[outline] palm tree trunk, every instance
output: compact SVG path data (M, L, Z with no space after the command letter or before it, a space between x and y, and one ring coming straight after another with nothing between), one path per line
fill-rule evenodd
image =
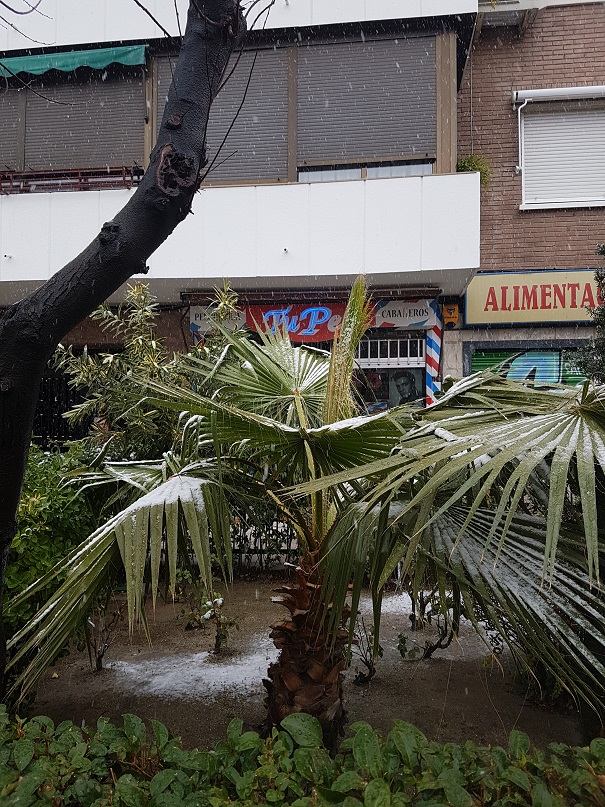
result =
M282 605L289 611L289 619L273 624L270 635L280 652L278 660L269 666L268 677L263 683L267 691L266 704L268 728L278 725L290 713L304 712L318 719L322 726L326 748L335 750L338 738L343 732L346 716L343 699L343 672L347 663L348 631L344 629L350 619L350 608L343 613L340 629L335 637L328 634L327 627L329 616L321 597L321 585L315 563L316 558L312 556L297 569L297 583L280 587L275 591L280 595L272 600Z

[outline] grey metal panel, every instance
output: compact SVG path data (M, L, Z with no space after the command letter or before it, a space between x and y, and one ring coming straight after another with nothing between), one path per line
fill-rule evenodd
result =
M144 95L142 74L127 74L122 77L106 77L94 75L84 83L72 79L60 81L39 80L33 86L40 95L28 92L26 121L25 170L55 170L67 168L94 168L131 166L135 163L143 165L144 137Z
M299 47L298 55L298 152L299 164L309 161L369 160L373 157L393 157L417 154L434 154L436 150L436 60L435 39L432 35L386 40Z
M18 170L22 156L18 152L18 144L20 124L19 95L20 91L14 88L1 88L0 93L0 172L9 169Z
M236 181L277 180L287 178L288 94L287 49L259 50L247 94L246 86L254 60L254 51L244 52L230 78L212 104L207 139L209 160L212 161L226 134L244 97L245 101L237 120L218 156L217 163L228 157L226 162L214 168L208 178L208 182ZM170 66L174 67L174 59L164 57L158 60L158 123L161 121L171 78ZM235 55L229 64L228 75L237 60Z

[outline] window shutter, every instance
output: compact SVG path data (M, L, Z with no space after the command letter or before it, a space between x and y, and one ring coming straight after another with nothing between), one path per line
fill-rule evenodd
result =
M238 53L232 57L225 75L229 76L237 61L235 69L213 103L208 128L208 159L212 162L245 96L245 102L206 182L277 180L287 178L288 108L287 50L281 49L259 50L253 69L255 51L244 52L238 62ZM174 58L163 57L158 60L158 125L160 125L172 77L171 64L174 70ZM246 86L252 69L252 77L246 94ZM216 165L226 158L226 163Z
M522 127L523 141L523 201L525 205L538 207L560 203L605 203L605 105L601 102L587 102L583 101L552 104L535 103L523 111Z
M20 124L19 92L16 88L5 87L0 92L0 171L11 170L20 170L23 155L19 153L18 141Z
M143 80L140 74L117 78L94 76L85 83L70 81L55 83L38 81L34 86L40 95L28 92L26 121L25 170L50 170L116 167L132 167L135 163L143 165L144 123L144 105Z
M298 123L299 163L324 161L328 163L354 159L369 160L373 158L436 154L436 56L434 37L422 36L397 39L300 47L298 54Z

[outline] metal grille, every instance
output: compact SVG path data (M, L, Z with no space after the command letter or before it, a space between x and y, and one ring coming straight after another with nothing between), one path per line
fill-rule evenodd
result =
M143 168L123 167L114 168L102 168L81 170L73 169L62 169L58 171L24 172L6 172L0 171L0 194L7 195L11 194L56 191L70 191L101 190L111 188L131 188L138 185L143 174Z
M425 361L425 338L407 337L387 337L383 338L375 337L362 340L357 350L356 355L358 366L364 369L370 368L375 369L405 367L424 367Z
M436 71L435 38L428 36L383 41L314 45L298 48L298 112L299 162L333 160L337 163L347 159L370 159L374 157L396 157L418 155L434 155L436 148Z
M33 441L46 450L52 446L69 440L83 437L88 432L88 425L73 427L61 415L82 400L83 395L69 386L67 375L47 370L41 382L39 398L34 424Z
M253 70L255 52L244 52L232 74L212 105L208 129L208 156L211 163L227 133L245 96L245 102L208 178L207 183L243 180L285 180L287 176L288 91L287 52L283 49L259 50ZM161 121L172 77L174 58L164 57L158 60L158 121ZM232 57L226 72L228 76L238 59L237 55ZM246 85L252 69L252 77L246 94Z

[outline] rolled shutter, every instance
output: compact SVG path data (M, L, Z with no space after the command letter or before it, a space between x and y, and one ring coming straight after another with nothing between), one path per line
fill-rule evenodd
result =
M605 202L605 104L601 102L589 102L536 103L530 104L523 112L523 204L539 206L543 204Z
M28 92L26 124L25 170L47 170L100 168L142 165L144 149L144 95L142 75L129 75L121 78L94 76L84 84L71 81L53 83L38 81L34 86L39 95Z
M209 161L213 160L245 96L244 105L217 159L217 163L226 158L226 162L214 168L208 178L208 182L235 181L276 180L287 179L288 97L287 52L283 49L259 50L247 94L246 86L254 60L254 52L244 52L224 87L213 102L210 116L207 139ZM158 121L161 121L175 61L165 57L158 60ZM231 60L226 75L232 70L237 60L235 55Z
M20 126L20 100L19 93L25 91L12 88L5 88L0 91L0 171L21 169L22 156L19 152L19 147L18 143Z
M358 159L367 160L377 157L397 157L417 155L434 155L436 150L436 71L435 38L426 36L379 41L314 45L298 48L298 135L299 163Z

